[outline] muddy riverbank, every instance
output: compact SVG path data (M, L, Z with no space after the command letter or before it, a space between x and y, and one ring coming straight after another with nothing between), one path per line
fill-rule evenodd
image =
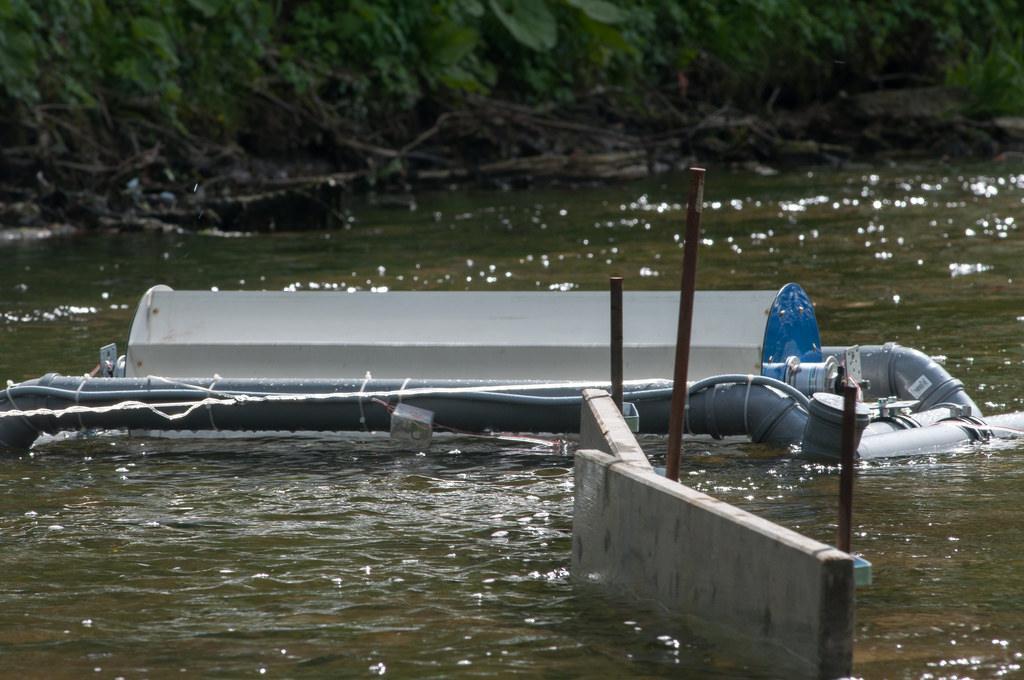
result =
M634 179L676 170L693 163L738 166L767 175L798 164L848 167L852 164L913 158L1017 160L1024 156L1024 118L976 118L966 115L965 95L953 87L880 90L848 96L800 110L766 110L758 113L700 104L679 108L678 102L652 91L646 101L612 104L614 93L603 93L564 107L532 108L492 99L470 98L429 118L411 139L379 143L370 136L349 136L276 106L260 126L229 140L205 139L197 134L131 121L64 121L57 126L8 130L5 137L21 143L5 145L0 172L0 233L8 240L79 231L202 230L241 231L334 228L348 221L347 196L365 194L381 205L415 210L417 190L455 186L524 187L548 185L588 185Z

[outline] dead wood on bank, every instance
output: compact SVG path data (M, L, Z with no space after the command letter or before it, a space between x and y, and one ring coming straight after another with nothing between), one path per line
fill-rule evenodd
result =
M692 161L747 164L762 170L766 164L806 163L840 165L857 156L912 152L935 156L991 156L1024 149L1024 120L972 121L957 114L957 92L946 89L926 88L849 97L809 111L756 115L729 107L678 109L671 98L655 91L642 101L628 101L603 92L563 107L535 107L475 96L436 112L424 125L363 130L314 96L303 102L285 102L266 89L253 89L265 109L266 124L227 140L155 123L141 110L115 120L101 103L90 118L65 109L41 107L30 116L0 121L5 143L0 152L0 227L29 227L69 223L95 229L139 230L219 228L225 230L332 228L344 223L347 197L356 192L403 192L455 185L526 186L538 183L580 184L630 180L682 168Z

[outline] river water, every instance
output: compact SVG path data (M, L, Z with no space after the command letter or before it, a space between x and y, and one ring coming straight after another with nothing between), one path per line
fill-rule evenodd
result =
M607 600L574 586L568 573L572 506L572 455L520 444L443 438L425 452L395 450L384 441L347 439L151 440L112 436L51 443L26 456L0 459L0 674L10 677L323 676L653 676L774 677L774 673L650 611ZM181 289L348 290L596 290L620 272L628 289L670 289L678 286L686 177L667 176L610 187L511 192L455 191L418 195L414 211L352 199L347 228L326 232L121 234L35 239L0 231L0 378L21 380L52 371L75 374L92 369L99 345L126 339L130 317L142 291L159 282ZM842 170L807 169L768 176L709 169L698 287L709 289L775 288L797 280L814 298L825 344L900 342L939 357L988 413L1024 409L1024 259L1024 168L997 164L965 167L928 163ZM1019 674L1024 652L1023 446L1007 442L860 465L855 496L854 546L874 563L875 585L858 591L855 673L867 677L992 677ZM791 459L777 451L723 441L688 445L682 475L695 487L829 543L835 528L836 470ZM657 460L665 443L656 437L643 442Z

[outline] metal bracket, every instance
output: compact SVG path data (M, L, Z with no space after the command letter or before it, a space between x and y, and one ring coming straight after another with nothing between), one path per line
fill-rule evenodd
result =
M913 411L920 403L915 400L900 400L894 396L890 396L877 399L876 406L878 413L878 418L886 418L901 415L905 415Z
M845 371L845 375L852 380L854 384L860 385L863 379L862 372L860 348L858 344L848 347L845 351L844 363Z
M398 404L391 414L390 431L390 440L395 443L420 447L429 447L432 436L434 412L406 404Z
M111 343L100 348L99 355L99 368L98 377L102 377L107 378L114 377L115 371L118 361L117 347L115 343Z
M639 412L635 403L630 402L623 403L622 411L624 419L631 432L635 433L639 433Z

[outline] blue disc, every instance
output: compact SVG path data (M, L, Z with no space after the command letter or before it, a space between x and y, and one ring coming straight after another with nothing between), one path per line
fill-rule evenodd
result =
M806 292L797 283L789 283L781 288L770 308L763 341L762 370L763 375L779 379L785 379L785 363L789 357L798 357L801 363L815 363L823 361L820 334L812 302Z

